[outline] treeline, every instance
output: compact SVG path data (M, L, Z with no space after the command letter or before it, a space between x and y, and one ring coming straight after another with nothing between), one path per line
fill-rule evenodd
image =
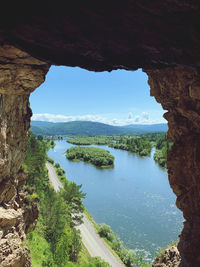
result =
M152 148L152 146L150 142L146 137L145 139L145 134L144 136L140 136L128 137L128 136L117 138L119 139L115 141L117 142L113 142L107 145L110 147L114 147L113 148L125 150L130 151L137 154L141 156L149 156Z
M172 143L168 141L165 133L150 133L146 134L142 134L137 136L107 136L85 137L77 137L68 139L67 142L71 143L75 145L107 145L112 148L124 150L132 152L137 154L141 156L150 156L151 151L152 147L156 147L156 150L154 154L154 160L162 167L167 168L166 160L167 158L167 152L172 148Z
M86 137L77 137L68 139L67 142L76 145L108 145L108 146L116 149L120 149L130 151L138 154L141 156L146 156L150 155L150 152L152 147L150 141L144 136L146 135L142 135L140 136L106 136Z
M167 152L171 150L173 143L168 141L167 138L166 134L163 134L161 137L156 140L156 150L154 154L154 159L161 167L166 168L167 168Z
M108 167L112 167L114 162L114 156L111 155L110 152L104 149L92 147L82 147L78 146L76 147L72 147L68 149L67 148L66 155L67 159L72 160L80 160L91 163L92 164L98 167L103 167L101 168Z
M172 142L167 141L166 133L146 133L148 134L143 134L135 136L102 136L88 137L86 136L67 139L67 142L76 145L107 145L112 148L130 151L137 154L141 156L150 156L151 151L152 147L156 148L154 155L154 159L162 168L167 168L167 152L172 148Z
M89 137L86 136L82 137L76 137L67 139L67 142L75 145L105 145L112 141L113 139L113 137L111 136L101 136Z
M27 244L29 247L33 266L63 267L68 266L92 267L97 266L109 266L108 264L99 259L89 257L83 261L80 257L83 249L79 231L74 227L81 222L81 218L78 214L82 213L84 208L81 199L85 197L85 194L81 191L81 187L72 182L67 181L66 179L63 181L64 189L61 189L60 193L56 193L50 185L49 186L48 174L45 167L46 159L47 159L46 152L48 148L46 142L38 140L30 133L27 148L26 157L23 166L28 175L26 187L26 192L30 193L25 196L29 199L29 203L38 197L40 200L40 215L35 230L27 235ZM78 216L73 216L74 213Z

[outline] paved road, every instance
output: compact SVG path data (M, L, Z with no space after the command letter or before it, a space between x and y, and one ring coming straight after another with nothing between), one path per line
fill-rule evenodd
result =
M54 188L55 191L58 192L59 192L60 188L63 188L63 186L61 182L59 180L56 173L55 169L50 163L46 162L46 166L48 171L49 177L49 179Z
M116 258L108 247L106 243L102 240L96 232L93 225L92 224L84 214L83 220L83 224L82 224L78 227L76 227L80 230L81 234L82 240L90 255L93 257L99 256L100 257L110 264L113 267L124 267L124 266L118 258Z
M81 234L82 240L90 255L93 257L99 256L107 262L113 267L124 267L124 266L118 258L116 258L108 247L106 243L102 240L96 232L93 225L92 224L84 214L83 220L83 224L77 227L80 230ZM47 163L46 162L46 166L48 170L49 176L49 178L56 192L59 192L60 188L62 188L63 187L61 183L58 178L54 168L51 164Z

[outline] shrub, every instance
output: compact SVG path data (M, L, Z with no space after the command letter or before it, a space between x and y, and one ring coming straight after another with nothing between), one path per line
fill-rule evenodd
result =
M60 164L58 163L57 162L54 166L56 167L54 168L60 168Z
M54 164L54 160L52 158L48 157L47 156L47 161L52 164Z
M112 242L114 239L114 234L109 225L107 225L103 223L101 225L100 223L99 231L99 235L102 237L104 237L108 240Z

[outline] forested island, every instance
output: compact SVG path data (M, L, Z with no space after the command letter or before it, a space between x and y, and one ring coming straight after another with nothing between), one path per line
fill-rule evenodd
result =
M167 152L172 148L172 142L167 141L166 133L147 133L149 134L144 134L132 136L98 136L90 137L86 136L74 137L67 139L67 142L76 145L107 145L112 148L124 150L132 152L140 156L150 156L151 150L155 146L156 150L154 154L154 159L162 168L167 168L166 160L167 158Z
M113 167L114 162L114 158L110 153L110 152L104 149L92 147L84 147L76 146L78 147L73 147L69 148L66 152L66 155L67 159L72 160L79 160L87 162L92 164L98 167L105 168L109 167Z
M109 147L130 151L137 154L141 156L149 156L151 151L152 146L149 140L145 136L109 136L83 137L76 137L68 139L67 140L68 143L71 143L77 145L108 145Z

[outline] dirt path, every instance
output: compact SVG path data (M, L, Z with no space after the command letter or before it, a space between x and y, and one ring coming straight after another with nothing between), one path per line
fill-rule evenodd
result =
M80 230L81 234L82 240L90 255L93 257L99 256L107 262L113 267L124 267L124 266L119 259L115 256L114 255L108 247L106 243L102 240L96 232L93 225L92 224L84 214L83 223L78 227L76 227ZM47 163L46 162L46 166L48 170L49 176L49 178L56 192L59 192L60 188L63 188L63 186L59 180L56 173L54 168L51 164Z

